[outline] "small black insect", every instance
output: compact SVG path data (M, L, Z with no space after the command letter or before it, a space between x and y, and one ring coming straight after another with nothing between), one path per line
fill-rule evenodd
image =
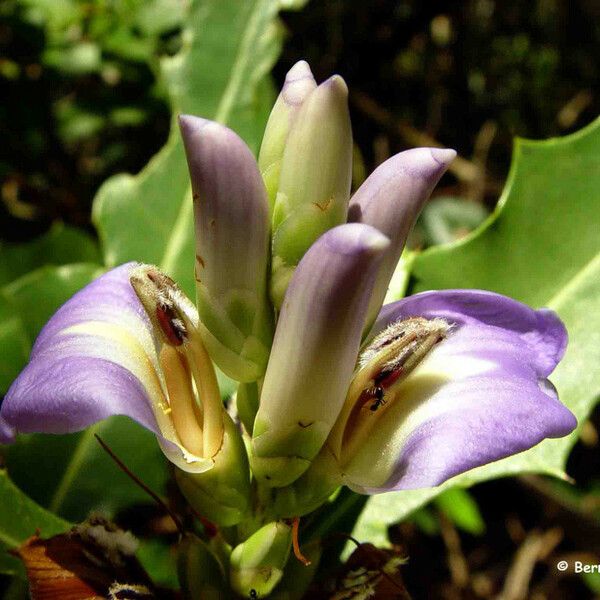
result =
M257 591L255 589L251 589L249 593L249 596L250 600L257 600L259 596L258 595Z
M374 412L382 405L386 404L384 397L384 388L381 386L376 386L374 389L374 401L369 408Z

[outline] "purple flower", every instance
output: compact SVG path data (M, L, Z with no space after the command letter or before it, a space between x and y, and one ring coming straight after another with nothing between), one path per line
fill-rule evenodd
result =
M479 290L447 290L419 294L385 306L375 323L373 335L363 352L361 366L356 372L344 407L326 446L335 457L345 484L362 493L431 487L468 470L525 450L545 439L565 436L576 427L573 414L559 402L554 388L547 378L562 357L567 343L567 332L557 316L549 310L536 311L504 296ZM403 346L407 349L401 364L394 365L402 371L397 377L393 368L385 372L388 362L381 356L387 346L394 343L398 335L414 339ZM429 350L414 366L409 359L430 344ZM375 392L364 395L364 389L382 388L380 403Z
M216 504L213 486L229 480L224 497L230 498L249 483L242 437L221 405L212 360L261 393L257 412L245 410L254 475L261 484L283 488L317 473L364 493L433 486L467 470L530 448L546 438L565 436L577 425L572 413L561 404L547 379L564 353L568 335L558 317L548 310L536 311L506 297L476 289L422 293L380 308L387 288L409 232L429 194L455 155L454 151L425 148L407 151L389 159L348 200L350 139L345 83L338 76L317 87L305 62L293 68L270 123L269 138L263 148L263 183L258 165L240 138L224 127L187 116L181 122L196 200L199 312L170 279L153 267L128 264L106 273L68 301L50 320L34 345L30 362L10 389L0 410L0 440L8 441L18 432L70 433L114 414L128 415L155 433L166 456L179 467L179 482L187 497L205 510ZM271 348L271 323L276 316L267 294L283 248L291 252L280 266L279 312ZM245 491L222 522L232 524L243 518L249 494ZM305 228L305 216L329 211L334 212ZM323 131L329 143L326 162L319 161ZM269 196L274 235L269 255ZM234 477L215 476L218 461ZM328 202L315 208L313 195L318 191ZM213 474L215 478L201 480L189 474Z
M182 428L178 434L169 400L164 355L161 361L161 335L146 313L129 280L140 270L138 264L129 263L108 272L87 286L61 307L45 326L34 344L29 363L10 388L1 407L1 419L17 432L67 433L77 431L112 415L127 415L157 435L160 445L169 459L182 469L195 472L212 468L211 455L205 456L202 442L185 445L180 439L189 433ZM188 300L184 305L192 321L198 321L193 306ZM194 408L190 405L175 411L185 414ZM193 427L192 421L186 427Z

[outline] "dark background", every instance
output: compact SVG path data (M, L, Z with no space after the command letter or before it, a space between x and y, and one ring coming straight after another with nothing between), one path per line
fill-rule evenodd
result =
M437 142L456 149L465 162L444 178L436 194L448 197L459 206L455 236L472 227L469 214L483 214L495 205L508 170L514 135L540 139L572 132L589 123L599 112L600 1L592 0L475 0L459 2L368 0L313 0L302 12L283 14L289 37L273 74L280 85L287 69L299 58L307 59L319 81L338 71L349 82L353 126L357 145L357 179L393 153L412 146ZM6 241L26 241L60 220L92 232L89 209L98 186L114 172L138 172L166 141L170 118L168 103L153 74L160 56L177 52L181 24L176 20L157 31L128 27L129 42L119 45L110 34L120 27L124 16L95 2L87 3L73 32L52 32L45 23L33 20L25 2L0 0L0 236ZM577 487L532 476L482 484L471 490L485 521L485 533L466 533L434 505L398 527L393 536L411 560L403 570L406 586L415 598L494 598L503 590L505 600L521 598L508 584L507 575L529 587L532 600L593 598L600 590L600 580L559 574L554 565L563 558L600 563L600 493L597 411L570 459L567 472L576 479ZM437 241L422 230L412 241L420 246ZM93 41L100 54L85 55L88 41Z

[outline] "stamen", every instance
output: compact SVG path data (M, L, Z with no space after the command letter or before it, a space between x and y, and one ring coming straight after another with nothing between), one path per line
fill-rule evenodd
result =
M181 320L176 315L173 307L166 304L158 304L156 307L156 314L157 320L168 342L174 346L180 346L186 338L187 333Z
M172 421L181 443L189 452L198 456L203 456L204 440L203 430L196 418L193 406L196 402L192 386L186 358L179 353L174 347L165 344L160 353L160 361L165 377L170 404Z
M329 445L335 455L339 460L344 446L344 454L351 455L359 442L371 429L384 412L389 409L390 402L395 398L396 390L422 361L437 343L446 337L451 325L441 318L430 319L415 317L391 324L373 340L359 357L359 367L351 383L342 412L330 437Z
M187 337L187 329L181 314L194 309L193 306L172 279L151 265L142 265L131 271L130 282L153 324L156 331L160 333L164 343L174 346L181 346Z
M166 378L169 396L173 395L170 401L173 423L184 445L190 452L206 458L213 457L220 449L224 435L223 416L224 409L213 364L202 342L197 326L197 314L193 305L181 291L172 279L151 265L142 265L131 272L130 281L144 308L152 321L156 331L160 332L164 347L170 347L172 351L163 350L165 364L174 373ZM184 441L184 437L192 442L193 448ZM194 400L198 397L200 405Z
M188 340L183 347L183 352L189 352L189 362L191 370L202 404L204 440L204 457L213 457L221 447L224 431L223 420L223 413L224 409L213 364L203 344L198 331L190 328Z

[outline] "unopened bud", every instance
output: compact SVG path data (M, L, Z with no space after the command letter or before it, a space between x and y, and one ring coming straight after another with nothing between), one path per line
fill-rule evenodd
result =
M292 542L292 528L283 522L279 521L267 524L253 534L244 542L236 547L231 554L230 565L230 582L233 589L244 597L248 598L253 596L260 598L267 596L280 581L289 556Z
M267 280L269 257L269 210L266 190L256 162L250 150L238 135L222 125L192 116L181 116L180 123L193 189L196 242L196 259L195 272L198 310L201 321L199 326L203 341L211 357L223 372L237 381L255 381L262 376L266 368L272 337L272 308L269 301Z
M326 231L346 221L351 182L352 150L352 138L347 99L348 89L340 76L334 76L323 83L306 98L293 123L285 145L273 215L272 268L271 296L276 308L280 307L293 271L304 254L314 241Z
M279 179L284 151L290 129L304 101L317 86L308 64L304 61L298 61L287 74L283 87L271 112L265 131L261 146L258 162L268 193L270 205L272 212L279 183Z

